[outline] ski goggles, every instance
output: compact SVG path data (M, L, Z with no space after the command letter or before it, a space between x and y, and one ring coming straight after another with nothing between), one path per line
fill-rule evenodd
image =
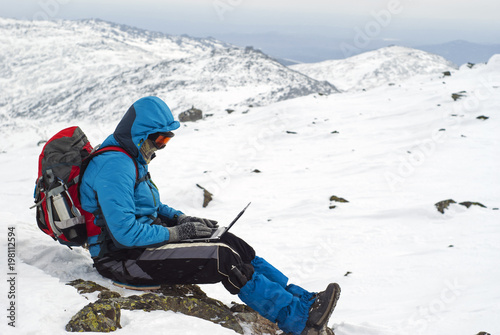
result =
M153 143L156 148L159 149L163 149L170 140L170 139L174 137L175 134L172 132L159 132L161 133L156 133L152 134L148 137Z

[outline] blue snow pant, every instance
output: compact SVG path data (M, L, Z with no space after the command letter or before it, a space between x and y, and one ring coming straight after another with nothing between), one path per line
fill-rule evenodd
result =
M288 278L262 258L255 255L255 250L244 241L231 233L226 233L219 242L187 243L173 243L155 248L145 248L123 249L111 252L99 258L94 258L94 265L100 274L115 281L133 285L170 284L201 284L221 282L230 293L238 295L242 301L266 318L275 323L286 333L300 334L305 327L308 316L309 309L313 302L313 294L295 285L287 285Z
M288 278L262 258L257 256L251 261L255 271L251 279L240 290L238 297L249 306L271 321L276 322L282 331L296 335L300 334L306 326L310 307L314 301L314 293L309 292L298 286L292 284L287 286Z

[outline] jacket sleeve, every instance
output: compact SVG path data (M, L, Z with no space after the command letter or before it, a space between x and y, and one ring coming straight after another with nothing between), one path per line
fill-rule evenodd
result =
M161 203L159 207L159 214L166 217L170 219L172 219L177 216L184 214L183 212L170 207L167 205Z
M143 224L136 220L135 212L134 191L136 176L136 172L134 164L127 155L112 153L108 153L114 155L113 159L109 159L102 165L100 170L95 179L94 186L101 209L107 226L113 240L118 246L125 247L153 247L162 245L169 241L169 233L168 229L159 225L155 225Z

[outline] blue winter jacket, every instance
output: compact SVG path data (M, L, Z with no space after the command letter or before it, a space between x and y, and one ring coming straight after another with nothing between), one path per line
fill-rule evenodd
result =
M103 231L100 236L93 236L88 238L89 249L92 257L99 256L104 238L103 234L107 233L107 239L111 238L112 249L143 247L155 247L166 243L169 238L169 230L161 225L150 225L159 214L170 218L183 213L161 203L158 190L152 181L148 179L136 185L136 166L129 156L121 152L112 151L103 153L93 158L86 169L80 185L80 198L83 210L94 213L100 208L102 214L96 214L96 221ZM139 173L138 180L148 174L148 167L139 151L141 146L150 134L158 132L165 132L174 130L180 127L179 121L175 121L169 108L162 100L156 97L147 97L139 100L132 105L119 123L115 131L102 143L101 147L112 146L119 146L125 149L137 162Z

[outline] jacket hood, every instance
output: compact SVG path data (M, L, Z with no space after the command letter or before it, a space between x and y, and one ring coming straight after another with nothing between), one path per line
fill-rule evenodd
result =
M139 99L131 106L117 126L113 134L113 136L120 145L134 157L144 164L142 157L139 152L141 146L150 134L158 132L166 132L175 130L180 127L180 123L175 121L171 111L165 102L159 98L151 96Z

